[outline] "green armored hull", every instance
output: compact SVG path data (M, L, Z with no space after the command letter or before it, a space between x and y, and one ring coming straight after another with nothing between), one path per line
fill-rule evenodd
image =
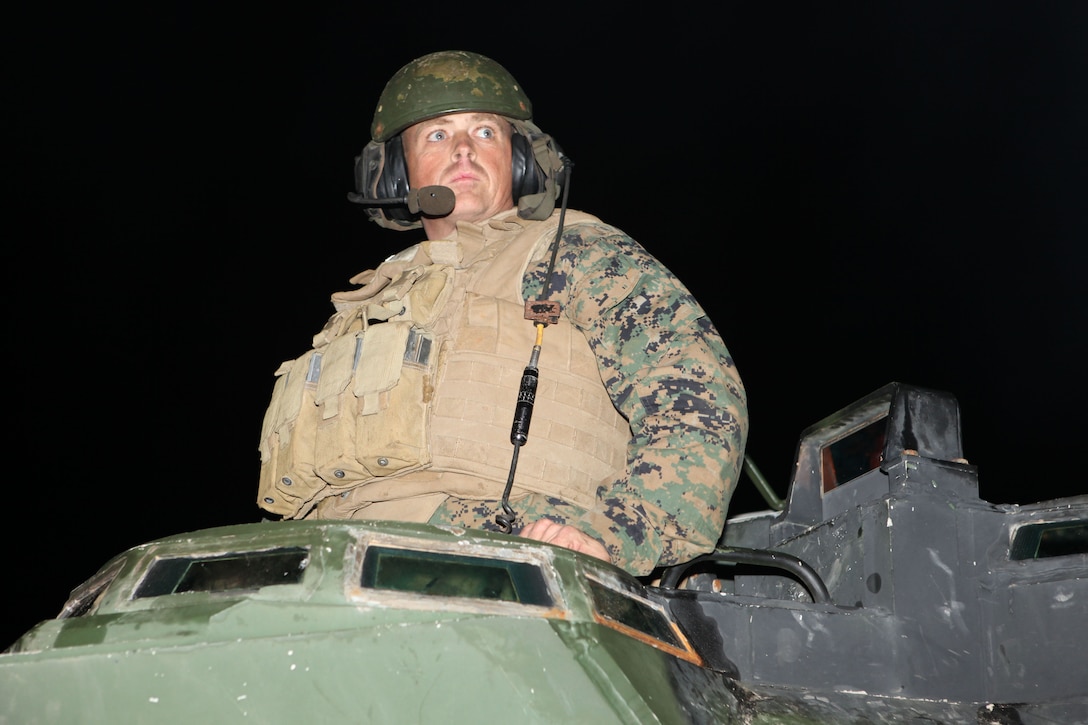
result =
M978 499L976 473L959 451L959 411L952 396L893 383L804 431L789 496L766 512L730 519L716 553L642 581L591 557L514 536L393 522L295 521L257 523L178 534L122 552L74 592L56 618L42 621L0 656L0 723L406 723L507 721L521 723L1088 723L1088 641L1088 495L1028 506L996 506Z

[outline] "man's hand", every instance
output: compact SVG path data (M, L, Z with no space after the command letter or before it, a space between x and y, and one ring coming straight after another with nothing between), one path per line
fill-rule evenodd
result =
M561 524L546 518L542 518L525 526L517 535L523 537L560 546L595 557L610 563L610 556L601 542L573 526Z

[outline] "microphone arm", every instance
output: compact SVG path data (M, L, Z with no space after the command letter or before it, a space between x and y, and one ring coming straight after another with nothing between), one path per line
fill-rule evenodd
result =
M410 190L404 197L394 198L370 199L364 197L360 194L353 194L349 195L351 201L367 207L398 206L406 206L411 214L421 214L432 217L440 217L448 215L453 211L455 204L455 193L448 187L437 185L423 187L417 190Z

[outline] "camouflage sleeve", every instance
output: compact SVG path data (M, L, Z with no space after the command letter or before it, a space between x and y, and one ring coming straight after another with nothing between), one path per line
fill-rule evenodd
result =
M724 526L728 503L741 470L748 425L746 398L742 383L721 336L698 302L675 276L631 237L607 225L582 224L565 229L548 297L560 302L571 321L584 332L597 358L599 371L614 403L629 422L633 433L628 449L626 472L598 486L597 507L576 524L603 541L616 564L638 575L649 574L654 567L682 562L713 549ZM532 295L539 296L545 271L537 267Z

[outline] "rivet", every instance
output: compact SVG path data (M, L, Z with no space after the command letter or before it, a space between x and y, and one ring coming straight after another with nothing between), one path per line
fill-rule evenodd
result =
M378 465L383 466L387 466L389 462L387 458L383 457L381 457L377 459L377 461Z
M289 477L283 477L282 476L281 481L285 486L290 486L294 483L293 482Z
M272 504L276 501L271 497L266 497L263 499L265 503L270 504Z
M340 479L344 478L346 474L343 470L335 470L333 474L335 478L340 478Z

